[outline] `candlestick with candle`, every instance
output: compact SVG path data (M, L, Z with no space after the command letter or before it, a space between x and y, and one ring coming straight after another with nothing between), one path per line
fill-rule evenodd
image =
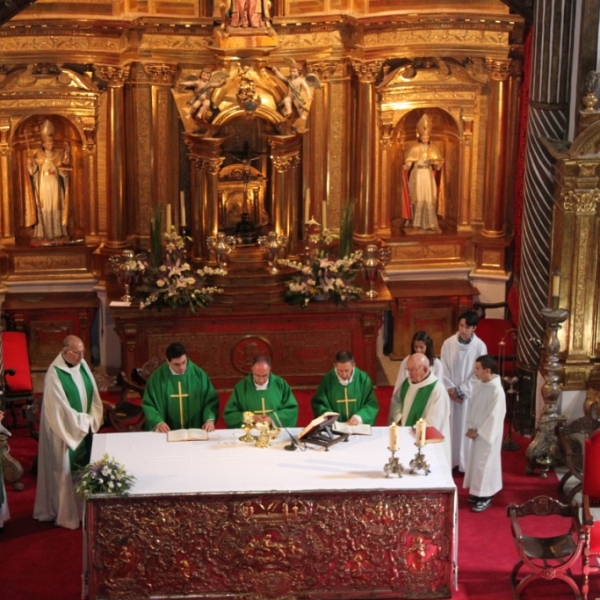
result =
M180 193L180 226L182 227L186 227L187 225L186 217L185 198L185 194L183 190L181 190Z
M395 454L399 449L399 429L397 423L392 423L389 428L389 438L388 442L391 453L391 457L385 465L383 469L386 477L389 477L390 474L395 474L402 478L403 465L399 461Z

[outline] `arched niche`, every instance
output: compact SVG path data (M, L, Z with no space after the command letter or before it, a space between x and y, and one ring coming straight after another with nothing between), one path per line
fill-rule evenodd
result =
M401 117L395 128L392 136L394 148L392 153L393 159L391 167L393 175L391 214L392 223L402 224L403 183L405 155L410 146L417 141L417 124L423 115L427 114L433 122L431 130L431 142L440 149L444 162L442 169L437 179L439 191L440 184L444 188L443 201L438 206L437 214L441 232L455 233L458 213L460 159L460 133L457 124L452 115L440 108L431 106L411 110Z
M28 158L33 157L37 150L41 148L42 140L41 132L45 122L50 121L54 128L54 147L63 150L70 145L70 169L68 173L69 194L66 198L68 214L67 225L67 232L69 240L85 239L87 216L90 212L86 202L88 185L85 178L84 144L82 133L76 123L61 114L41 113L25 117L14 128L10 146L12 162L12 214L14 226L15 241L18 245L30 243L34 237L35 225L37 218L35 197L33 191L31 177L28 170Z

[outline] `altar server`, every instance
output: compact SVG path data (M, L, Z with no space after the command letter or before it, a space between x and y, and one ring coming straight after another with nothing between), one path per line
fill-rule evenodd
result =
M201 428L209 432L214 431L218 414L219 398L207 374L188 358L183 344L173 343L166 350L166 361L152 373L147 382L142 402L142 407L146 417L146 429L162 433L178 429Z
M467 457L472 441L466 437L466 417L472 391L472 387L476 380L473 372L476 358L487 353L486 345L475 333L479 318L477 312L470 310L462 313L459 317L458 332L443 342L441 353L441 360L443 365L446 385L451 401L452 461L450 466L455 467L464 472L466 467Z
M379 407L372 382L369 376L355 366L353 355L347 351L341 351L336 354L333 369L325 374L311 402L315 418L329 411L340 413L339 421L346 422L352 426L362 424L374 425L378 413Z
M416 353L410 356L407 366L408 377L394 394L391 401L389 423L394 422L404 426L414 427L419 418L424 418L429 426L434 426L444 437L443 445L449 465L451 458L450 401L448 394L444 386L431 371L429 360L424 354Z
M75 495L72 474L89 463L91 450L92 434L101 427L103 416L103 408L95 380L84 358L84 344L80 338L70 335L65 338L62 350L49 367L45 380L40 424L37 486L33 517L42 521L54 521L57 525L76 530L80 525L82 514L82 501Z
M257 355L252 359L251 373L246 377L236 384L223 412L223 418L229 428L241 428L243 421L243 412L254 412L254 423L266 422L277 427L296 427L298 412L298 405L289 385L281 378L271 372L271 358L267 355Z
M467 430L466 435L472 442L467 461L463 487L470 490L469 501L474 504L471 510L475 512L482 512L490 506L494 495L502 489L502 478L501 455L506 405L505 394L500 377L497 373L497 363L492 357L485 355L477 358L475 366L475 375L478 381L474 386L466 421Z

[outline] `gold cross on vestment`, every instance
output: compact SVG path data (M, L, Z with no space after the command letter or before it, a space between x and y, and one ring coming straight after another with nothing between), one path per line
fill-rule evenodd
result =
M265 399L263 398L261 398L262 408L262 410L260 410L254 411L254 414L261 414L265 416L269 412L275 412L271 409L266 409L265 403Z
M177 398L179 399L180 409L180 418L181 426L182 430L184 428L183 405L183 398L189 397L189 394L184 394L182 393L181 382L178 382L178 389L179 393L177 394L173 394L169 397Z
M349 405L349 403L354 402L356 402L356 399L350 399L348 398L347 387L344 387L345 397L344 399L338 400L335 402L345 404L346 412L347 414L346 416L347 420L350 416Z

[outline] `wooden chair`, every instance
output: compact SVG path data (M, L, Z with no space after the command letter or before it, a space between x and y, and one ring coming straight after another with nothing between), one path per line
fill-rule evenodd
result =
M511 577L514 599L518 600L524 588L538 579L550 580L557 579L567 582L577 599L582 598L579 588L572 575L571 568L579 558L583 549L584 539L582 534L578 508L575 503L567 505L547 496L538 496L520 505L510 504L507 511L510 518L513 538L520 558L512 570ZM561 534L547 537L538 537L522 533L521 520L526 517L538 517L543 518L552 516L565 518L569 524L568 530ZM531 572L519 580L519 571L525 565Z
M10 427L22 427L26 425L18 425L17 408L33 402L34 397L26 335L22 332L10 331L3 331L2 336L2 350L4 362L4 380L5 388L0 409L10 413L12 420Z
M591 558L600 559L600 518L596 518L590 509L600 507L600 478L598 474L600 470L600 434L597 430L592 436L585 440L583 475L582 484L583 528L584 545L583 552L583 580L582 591L584 600L587 600L589 589L589 576L591 572L597 573L600 569L597 563L593 567L590 563Z
M565 459L566 471L559 482L558 491L561 499L569 504L582 489L583 465L583 442L594 434L600 427L600 421L589 414L566 424L562 422L558 424L558 439L564 453ZM573 479L575 483L568 493L565 490L566 484Z

